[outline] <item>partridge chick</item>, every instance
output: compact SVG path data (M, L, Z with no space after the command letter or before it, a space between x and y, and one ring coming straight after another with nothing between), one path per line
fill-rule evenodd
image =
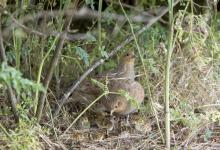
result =
M139 105L143 102L144 98L144 90L141 84L136 81L128 79L129 80L119 82L115 82L115 83L112 88L112 90L113 92L117 92L121 90L123 90L129 94L129 96L133 98L134 99L133 103L132 101L127 99L125 96L121 95L115 95L113 94L113 98L111 102L109 102L111 111L111 113L113 113L121 115L126 115L135 112L137 109L137 105Z
M110 112L110 113L112 117L110 121L111 121L112 125L108 130L111 131L114 129L115 129L115 118L114 120L116 114L116 116L125 115L127 119L126 120L126 125L129 126L130 126L129 119L129 115L137 110L137 106L141 104L143 102L144 98L144 90L141 84L136 81L129 79L125 79L127 80L112 80L110 83L109 89L111 93L105 97L104 96L101 100L101 104L99 106L99 110L101 111L105 111ZM130 98L131 96L132 100L127 97L128 96L117 94L113 94L119 92L122 90L129 94L129 96Z
M102 108L104 111L108 111L112 113L110 114L123 115L128 115L131 113L135 112L137 109L137 105L139 105L143 102L144 98L144 90L141 84L136 81L129 79L125 79L127 80L114 81L114 80L110 82L109 88L110 92L114 92L115 93L111 93L106 97L105 97L101 100ZM124 95L116 94L121 92L120 91L122 90L129 94L129 96L135 101L130 100Z

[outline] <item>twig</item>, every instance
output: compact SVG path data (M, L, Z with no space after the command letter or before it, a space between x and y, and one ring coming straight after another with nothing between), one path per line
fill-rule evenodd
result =
M4 133L10 141L13 141L12 137L10 135L6 130L0 122L0 128Z
M100 65L102 64L108 59L114 55L119 51L126 45L132 41L133 39L134 41L134 36L132 35L131 35L124 41L110 52L108 55L108 57L104 58L103 57L99 59L84 72L80 78L73 83L67 91L67 92L64 93L62 97L58 102L57 108L54 113L54 117L56 117L59 113L61 108L67 101L69 97L75 90L84 79L96 68ZM140 35L156 22L164 15L168 12L168 8L163 8L165 9L162 9L158 16L149 20L148 24L147 24L140 30L134 35L137 36L139 36ZM176 0L173 6L174 6L181 0Z
M65 135L67 132L68 130L69 132L69 130L79 119L86 111L90 108L99 100L108 93L103 92L105 93L102 94L97 98L89 105L79 114L69 126L63 133L61 136Z
M30 28L20 22L12 15L7 11L4 11L4 14L9 16L11 19L17 26L18 27L22 28L25 32L31 33L37 35L41 37L46 38L50 36L59 36L62 32L61 33L57 32L54 32L44 33ZM91 38L87 35L89 34L77 33L67 33L67 34L65 38L65 39L69 41L82 40L88 40Z
M154 13L155 15L155 13L158 14L156 12L152 13L151 11L145 11L141 9L140 9L137 7L133 6L123 3L122 4L123 7L131 9L131 10L141 14L146 17L155 17ZM115 2L111 0L105 0L109 3L112 3L117 5L121 5L117 2ZM167 24L167 22L161 18L158 20L162 23Z
M61 51L62 50L65 39L66 34L64 31L64 33L60 35L58 43L56 47L55 52L48 68L50 69L48 70L45 78L43 82L44 88L45 86L45 91L43 92L41 92L40 97L38 103L37 112L36 110L36 115L38 122L40 121L42 113L43 107L44 105L48 87L51 80L54 69L57 64L60 57Z
M56 17L64 14L64 16L73 16L74 19L94 19L99 18L99 13L96 11L91 10L85 7L84 7L77 11L72 10L74 9L65 10L64 12L59 10L47 11L43 11L36 13L38 14L31 15L27 15L15 22L16 21L12 19L13 23L6 28L3 32L3 36L7 36L10 30L11 30L14 28L23 26L26 22L35 21L40 18L43 18ZM122 15L113 13L103 12L102 13L102 19L110 20L123 21L127 19ZM130 16L131 20L135 22L148 22L149 20L154 18L153 16L149 16L139 15L137 16ZM35 34L42 35L42 33L41 32L32 30Z
M17 101L13 92L13 90L11 86L12 85L8 85L7 83L7 91L9 99L10 105L11 106L13 115L14 115L15 121L16 122L18 123L19 121L19 117L18 112L16 107L16 103ZM0 51L1 63L5 62L7 65L7 60L5 52L5 48L4 47L2 35L1 28L1 21L0 23ZM1 19L2 9L0 8L1 9L0 12L0 21Z
M46 59L50 56L49 55L53 49L53 48L57 42L57 41L59 37L59 36L55 38L51 46L48 50L47 53L46 53L41 61L40 65L39 63L39 68L37 78L37 82L36 80L37 84L40 84L41 76L43 67L45 64ZM37 106L38 102L39 90L37 89L35 93L34 104L34 113L36 113Z
M206 123L203 123L195 130L186 138L188 139L184 139L186 140L180 145L181 147L184 146L184 149L187 149L188 144L190 144L190 143L195 136L199 133L202 131L200 130L202 130L208 126L212 124L213 123L208 122L204 122Z
M99 0L98 13L99 14L98 17L98 49L100 53L102 50L102 35L101 24L101 20L102 8L102 4L103 0Z
M18 24L18 27L20 27L24 29L25 31L38 35L38 36L47 37L47 34L37 31L33 29L31 29L21 23L16 19L12 16L14 15L12 15L8 12L6 10L4 14L8 15L17 26Z
M170 95L170 73L171 59L173 48L173 37L174 33L173 28L173 0L168 0L169 14L169 25L170 31L169 29L168 45L166 57L165 72L165 94L164 92L165 98L165 104L164 108L165 118L165 135L166 149L170 150L171 143L170 140L171 136L170 129Z
M3 61L7 62L6 53L5 55L5 50L3 42L2 32L1 27L1 22L0 23L0 53L1 57L0 55L1 59L1 62L5 62ZM0 5L0 21L1 19L1 17L3 10Z
M132 34L134 37L135 44L137 48L140 58L142 64L145 77L147 81L148 88L146 89L148 89L148 93L150 98L150 100L153 110L154 115L156 119L157 125L158 128L161 135L161 137L164 144L164 139L162 131L159 124L159 120L157 114L157 113L153 105L153 102L150 89L148 82L149 82L148 79L147 70L145 65L144 64L143 56L142 56L140 47L138 43L137 39L134 33L134 30L132 24L125 11L122 5L121 4L120 0L119 1L119 2L121 6L122 10L125 15L125 16L127 19L131 29L132 33Z
M46 76L43 82L43 84L46 89L45 91L40 94L40 98L38 104L36 115L38 122L40 121L44 105L47 92L46 92L48 88L50 82L54 71L54 69L58 62L61 55L61 50L62 50L66 35L66 31L68 31L73 17L73 15L71 15L71 16L67 18L66 23L65 25L64 23L65 31L60 35L57 46L56 47L55 52L50 62L49 69L47 72ZM75 4L79 3L77 2L79 1L75 1ZM73 10L75 10L74 7Z

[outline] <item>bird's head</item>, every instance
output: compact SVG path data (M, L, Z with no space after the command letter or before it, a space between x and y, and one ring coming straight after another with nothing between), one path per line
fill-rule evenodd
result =
M128 102L125 98L126 97L121 96L117 96L119 97L114 101L113 101L111 105L111 109L110 114L113 115L113 113L119 114L123 115L125 112L126 114L126 112L128 108L129 107Z
M124 54L122 58L122 62L125 64L130 64L130 63L134 64L135 59L135 55L134 52L128 52Z

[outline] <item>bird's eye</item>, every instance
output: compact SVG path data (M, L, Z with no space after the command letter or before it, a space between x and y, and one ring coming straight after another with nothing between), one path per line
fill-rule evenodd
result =
M126 56L129 56L131 54L127 53Z
M116 116L112 116L114 117L111 119L116 120L117 119Z
M117 106L121 106L123 104L119 101Z

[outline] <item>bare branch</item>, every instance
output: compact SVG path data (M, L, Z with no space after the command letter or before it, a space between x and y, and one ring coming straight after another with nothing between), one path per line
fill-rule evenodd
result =
M80 11L75 11L71 9L69 10L65 10L64 12L59 10L47 11L42 11L32 15L27 15L17 21L17 20L12 19L12 21L15 23L11 23L3 32L3 36L7 36L10 30L11 31L13 28L17 27L21 27L25 29L25 28L27 29L28 28L24 26L24 24L31 21L35 21L40 18L43 18L56 17L64 14L64 16L73 16L73 19L95 19L99 17L99 15L97 11L94 11L85 7L84 7L79 10ZM103 12L102 13L102 19L114 20L119 21L124 21L127 19L122 15L113 13ZM154 16L138 15L136 16L130 16L131 20L134 22L142 22L146 23L150 20L154 18ZM32 33L34 33L38 35L43 36L41 32L33 30L32 29ZM11 17L15 18L11 15L10 17Z
M42 111L44 106L46 96L48 87L52 77L54 68L55 68L56 64L57 64L61 54L61 50L62 50L65 39L66 34L65 32L61 34L59 38L58 44L57 44L55 52L48 68L49 68L47 72L46 76L43 82L43 84L46 90L43 92L41 92L40 97L38 103L37 111L36 112L36 116L39 123L40 120L42 115Z
M16 107L16 103L17 101L14 94L12 89L10 85L7 85L7 91L9 99L10 105L12 109L12 112L14 116L16 122L18 123L19 121L19 117L18 112ZM0 23L0 51L1 63L3 62L7 63L7 59L6 57L5 50L3 42L2 34L1 29L1 21ZM0 17L0 21L1 19L2 9L1 8Z
M67 18L65 22L64 27L65 31L60 35L58 43L56 47L55 52L50 62L48 71L47 72L46 76L43 82L43 84L46 89L44 92L41 92L39 102L38 100L38 105L36 115L38 123L39 122L41 118L44 105L47 92L48 87L52 77L54 70L54 69L58 62L61 55L61 50L63 49L63 45L65 41L66 33L67 30L68 32L73 16L74 15L67 17ZM76 3L75 4L79 3L78 2L78 0L74 2ZM76 8L71 8L74 10L76 10Z
M53 32L45 33L32 29L19 22L15 17L8 12L6 11L4 11L4 14L8 15L15 24L16 26L21 28L26 32L34 34L39 36L42 37L46 38L50 36L55 36L55 37L61 34L62 33L57 32ZM67 36L64 38L69 41L82 40L91 40L91 37L87 35L89 34L78 33L67 33Z
M132 41L133 39L134 41L134 36L132 35L115 48L109 53L107 58L101 58L98 60L85 71L80 78L73 83L67 91L67 92L64 93L62 97L58 102L57 108L56 108L54 113L53 116L56 117L59 113L61 109L62 106L67 102L69 97L76 89L85 78L96 68L100 65L102 64L108 59L114 55L119 51L126 45ZM135 36L139 36L140 35L156 22L164 15L168 12L168 7L164 8L160 11L159 15L154 18L150 19L148 24L147 24L140 30L135 34ZM173 6L174 6L181 0L176 0Z

